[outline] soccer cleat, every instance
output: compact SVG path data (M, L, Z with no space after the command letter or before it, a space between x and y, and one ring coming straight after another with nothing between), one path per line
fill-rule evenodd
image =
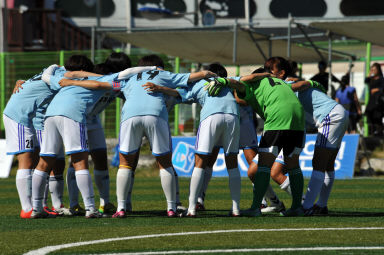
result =
M329 213L328 208L327 206L323 207L321 207L316 204L312 207L313 214L316 215L328 215Z
M32 217L31 216L33 210L31 210L27 212L26 213L23 209L22 211L21 209L20 218L28 219Z
M73 214L71 210L67 208L64 207L64 205L61 205L60 208L57 209L53 207L52 206L52 210L57 213L58 213L59 216L73 216Z
M300 207L296 209L291 209L291 208L285 211L280 212L280 216L289 217L294 217L309 216L309 214L307 215L306 209L305 211L302 207Z
M126 213L125 210L119 210L121 211L116 211L116 213L112 215L112 218L124 218L126 217Z
M196 205L195 209L196 207L196 211L205 211L205 207L204 204L203 204L199 202L197 202Z
M44 211L49 214L56 216L60 216L58 212L57 214L57 212L52 210L46 206L43 208L43 212Z
M187 217L193 218L196 217L196 211L194 210L186 210L182 215L182 216Z
M241 211L241 215L243 216L250 217L258 217L262 216L261 210L260 208L256 209L253 209L251 208L243 211Z
M229 215L232 217L239 217L240 215L240 211L231 211Z
M261 212L263 213L278 212L278 213L286 210L284 203L282 201L278 201L280 202L276 204L277 203L271 203L270 206L264 207L266 208L261 208Z
M78 204L76 204L76 205L70 208L70 210L73 216L85 216L85 212L86 213L84 209Z
M113 215L115 211L116 212L117 209L116 206L111 203L107 203L107 204L103 206L101 205L100 204L99 211L101 214L112 215Z
M177 215L172 209L168 211L167 212L167 216L170 217L177 217Z
M176 204L177 208L177 211L183 211L187 210L187 208L181 205L183 204L180 202Z
M101 218L102 216L102 214L97 210L93 208L91 209L87 209L85 214L85 218L89 219L90 218Z
M31 219L44 218L56 218L56 215L54 214L50 214L44 210L40 212L36 211L37 210L32 210L31 216L30 217Z

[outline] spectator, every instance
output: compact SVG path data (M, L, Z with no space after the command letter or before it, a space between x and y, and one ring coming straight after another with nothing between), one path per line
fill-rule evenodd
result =
M381 98L382 93L383 95L384 84L384 80L383 75L380 64L375 63L371 66L369 78L368 76L365 81L369 87L369 100L365 112L368 121L369 127L369 134L372 134L376 136L382 136L383 128L382 118L383 116L382 112L383 104Z
M361 117L362 114L360 104L358 100L358 99L355 88L349 85L350 81L350 74L348 73L342 77L341 82L340 88L336 91L336 96L335 100L340 104L348 111L349 117L349 123L347 131L349 133L356 133L357 127L357 123Z
M310 79L318 82L323 85L323 86L326 90L328 92L329 85L328 80L329 82L329 74L330 73L326 72L327 64L325 61L320 61L318 64L319 73L318 73ZM333 99L335 94L335 89L331 84L331 93ZM336 78L336 77L332 75L332 82L335 82L340 83L340 80Z

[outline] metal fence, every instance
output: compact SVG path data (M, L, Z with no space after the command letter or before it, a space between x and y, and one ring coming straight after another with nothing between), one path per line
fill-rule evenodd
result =
M13 89L16 81L20 79L25 80L40 72L45 68L52 64L57 64L64 65L65 60L70 56L74 54L84 54L91 58L91 51L59 51L55 52L6 52L0 53L0 110L1 116L8 100L12 94ZM102 123L104 127L106 137L111 138L118 137L119 129L121 107L123 102L118 99L111 103L101 116ZM182 71L189 71L191 66L189 62L184 62L180 63L179 59L161 55L166 65L166 70L178 72L181 66ZM177 107L169 113L169 122L174 135L178 135L179 121L174 125L175 116L178 121L178 107ZM132 49L129 54L133 66L136 65L138 60L143 56L150 52L140 49ZM99 50L95 51L94 64L103 63L113 50ZM0 137L5 138L4 127L1 117L0 126Z

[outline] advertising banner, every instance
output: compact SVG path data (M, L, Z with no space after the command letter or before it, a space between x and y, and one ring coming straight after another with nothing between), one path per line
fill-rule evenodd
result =
M196 137L173 137L172 140L173 151L172 162L179 176L191 176L194 166L194 154L195 150L194 148ZM335 162L335 177L338 179L342 179L353 178L354 166L358 145L359 135L345 135L342 142L338 155ZM316 134L311 135L307 135L305 146L300 156L300 166L303 172L304 176L309 178L311 176L312 168L312 159L314 151L316 139ZM224 154L221 149L217 159L214 165L213 170L213 176L227 176L227 172L225 164ZM246 177L248 166L242 150L240 150L238 156L238 163L241 176Z

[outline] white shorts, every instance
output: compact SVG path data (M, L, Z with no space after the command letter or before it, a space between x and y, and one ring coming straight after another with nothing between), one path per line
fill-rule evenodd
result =
M88 138L89 150L92 151L102 150L106 150L107 146L106 147L106 142L103 128L101 127L97 129L87 130Z
M248 120L240 122L240 133L239 148L242 149L256 149L256 151L258 147L258 143L256 131L253 121L248 119Z
M341 146L342 139L347 129L349 120L348 114L342 106L338 104L329 113L318 127L318 133L316 142L315 146L325 148L333 149L337 149Z
M170 130L167 121L159 117L155 116L145 115L147 116L138 116L132 117L126 120L121 123L119 143L120 143L120 152L126 155L135 153L140 150L140 148L143 136L146 136L149 141L153 155L158 156L167 154L171 152L171 139Z
M230 114L222 114L218 114L210 115L200 123L199 129L197 134L195 148L196 153L201 154L207 155L211 153L214 147L222 147L226 155L233 153L237 154L239 150L240 125L238 116Z
M13 120L7 116L3 114L3 121L5 129L6 141L6 151L8 155L14 155L26 152L33 152L38 146L38 142L36 136L34 127L28 127L18 123Z
M42 130L36 130L36 137L38 142L38 146L39 148L41 147L44 134L44 131ZM58 154L57 155L57 159L63 159L64 161L65 157L64 152L64 148L65 147L61 146Z
M77 122L73 120L63 116L53 116L46 119L44 123L44 127L42 143L41 147L40 156L45 156L56 157L60 155L60 149L64 146L67 155L88 151L87 129L85 124Z

